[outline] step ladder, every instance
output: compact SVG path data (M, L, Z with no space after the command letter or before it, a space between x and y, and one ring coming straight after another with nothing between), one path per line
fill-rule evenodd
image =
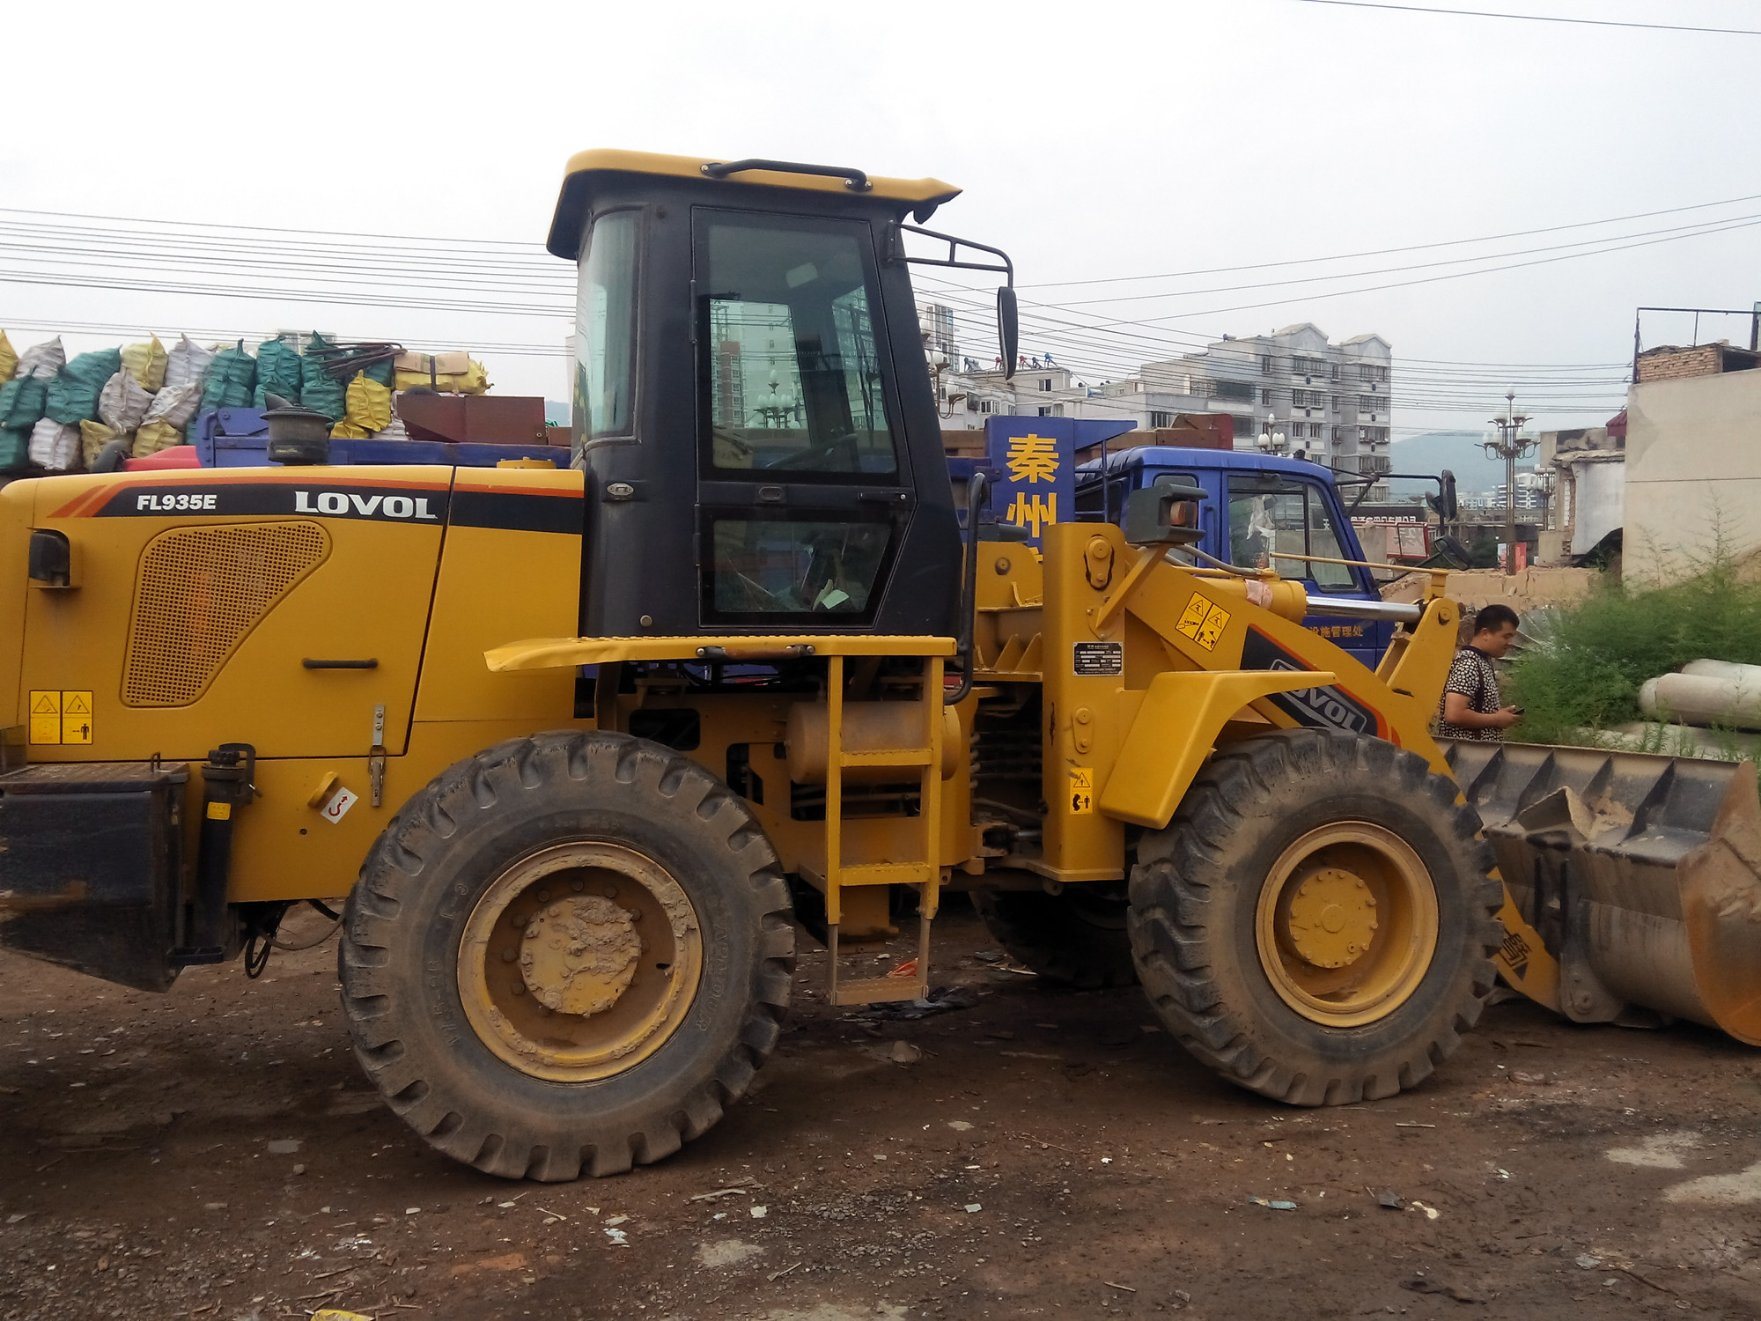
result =
M908 746L878 750L851 750L844 747L845 657L828 656L826 794L823 867L803 867L807 879L823 891L826 904L829 1000L837 1006L915 1000L927 994L931 925L939 903L943 740L943 659L925 656L917 703L916 739ZM919 927L914 975L855 978L841 976L839 935L843 891L852 887L910 885L918 895ZM843 797L845 774L852 769L898 771L901 784L917 779L919 812L845 819Z

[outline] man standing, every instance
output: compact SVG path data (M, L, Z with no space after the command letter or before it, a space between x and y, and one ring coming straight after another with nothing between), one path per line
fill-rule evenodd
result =
M1447 678L1438 717L1438 735L1473 741L1498 741L1520 718L1519 708L1501 705L1497 674L1493 662L1507 654L1516 636L1520 618L1510 607L1494 603L1481 609L1475 617L1473 636L1469 644L1459 650Z

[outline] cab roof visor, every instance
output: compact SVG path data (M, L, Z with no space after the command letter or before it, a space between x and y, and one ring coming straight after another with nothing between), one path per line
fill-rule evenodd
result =
M596 176L617 175L697 181L707 187L745 186L862 196L866 200L896 203L898 212L908 211L921 224L943 203L959 195L960 189L934 178L907 180L876 176L852 168L753 158L725 160L598 149L579 153L569 160L545 247L553 255L573 261L577 258Z

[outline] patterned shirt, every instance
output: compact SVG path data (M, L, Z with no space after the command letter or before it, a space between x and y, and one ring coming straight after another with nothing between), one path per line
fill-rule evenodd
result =
M1470 645L1458 651L1447 678L1437 715L1437 731L1440 736L1473 741L1500 741L1504 732L1496 727L1470 728L1449 723L1443 716L1448 693L1457 693L1467 697L1469 710L1490 716L1502 708L1496 669L1489 658Z

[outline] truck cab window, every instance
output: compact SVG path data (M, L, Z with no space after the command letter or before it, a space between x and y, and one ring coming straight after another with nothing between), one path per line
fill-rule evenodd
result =
M1243 475L1229 478L1230 561L1242 567L1270 567L1286 577L1307 580L1325 592L1355 587L1354 571L1350 566L1280 557L1297 556L1339 559L1344 557L1331 513L1319 488L1308 482L1283 476Z

